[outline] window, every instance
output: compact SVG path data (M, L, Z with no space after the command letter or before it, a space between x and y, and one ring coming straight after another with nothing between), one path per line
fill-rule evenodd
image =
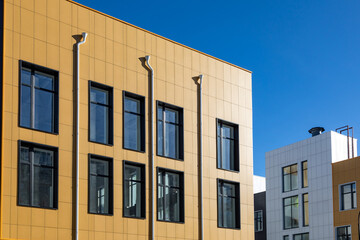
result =
M239 171L239 157L238 134L238 125L221 120L217 119L217 167L221 169L231 170L235 171Z
M340 186L340 194L341 194L340 198L341 210L346 210L355 209L356 207L356 184L354 183L348 183L350 184L345 184Z
M283 168L283 192L286 192L298 189L298 177L297 164L292 164L294 165L288 166Z
M158 168L158 180L157 215L158 221L179 222L184 222L184 184L183 173L175 171Z
M89 154L89 189L88 193L89 205L89 213L100 214L113 214L113 174L112 159L100 156Z
M23 61L19 61L20 71L20 95L19 102L20 104L19 123L21 127L29 128L51 133L58 133L58 80L59 72Z
M25 206L56 209L58 202L58 153L57 148L21 141L19 141L19 155L18 178L18 205Z
M229 228L233 228L240 229L240 198L239 183L236 183L218 179L218 227Z
M145 218L145 165L141 164L124 161L124 168L123 198L124 196L123 204L123 208L124 212L123 213L125 217Z
M304 233L300 234L295 234L293 238L293 240L309 240L309 233Z
M303 161L302 164L302 186L303 188L308 187L308 169L307 165L308 165L307 161Z
M100 143L112 145L113 143L113 106L112 88L104 85L89 81L89 114L90 118L89 135L89 141Z
M289 236L288 235L284 235L286 236L283 236L283 240L289 240Z
M123 91L123 96L123 148L128 149L145 152L145 98L134 94Z
M351 232L351 226L343 226L341 227L337 227L336 232L336 239L339 240L350 240L352 239Z
M308 197L308 193L302 195L303 197L303 224L304 226L308 226L309 224L309 206Z
M184 109L167 104L161 102L157 102L157 155L177 159L183 159L183 110Z
M254 224L255 228L255 232L258 232L263 231L263 211L261 210L257 211L256 210L254 214L255 222Z
M284 207L283 211L284 215L284 229L288 229L295 228L299 227L299 211L298 209L299 205L298 196L294 196L292 197L284 198L283 201Z

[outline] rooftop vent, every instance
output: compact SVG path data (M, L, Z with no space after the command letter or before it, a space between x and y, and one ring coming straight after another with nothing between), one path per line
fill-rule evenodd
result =
M312 137L319 135L326 130L322 127L314 127L312 128L308 131L311 135L312 133Z

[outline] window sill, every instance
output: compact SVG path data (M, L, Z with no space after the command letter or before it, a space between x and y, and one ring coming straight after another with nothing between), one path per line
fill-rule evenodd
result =
M156 156L165 158L174 160L183 161L185 160L182 158L174 158L161 155L157 154L156 155Z
M44 133L55 135L59 135L59 133L57 132L50 132L42 130L29 127L27 127L19 125L19 127L24 129L31 130Z
M222 170L235 173L239 173L241 171L239 170L234 170L221 168L217 167L218 170Z
M124 150L133 151L133 152L142 153L146 153L146 151L144 150L136 150L129 148L123 147Z
M230 229L237 230L241 230L241 227L226 227L218 226L218 228L225 229Z
M161 220L157 219L157 221L162 222L169 223L184 224L185 224L185 221L171 221Z
M20 207L35 208L39 209L52 210L58 210L57 206L56 208L46 207L42 207L36 206L26 205L18 204L16 205Z
M138 219L139 220L146 220L146 217L137 217L127 216L123 215L123 218Z
M113 145L114 144L105 143L94 141L93 141L89 139L88 141L92 143L100 144L103 145L112 147Z
M88 211L88 214L95 215L109 216L113 216L113 214L111 213L96 213Z

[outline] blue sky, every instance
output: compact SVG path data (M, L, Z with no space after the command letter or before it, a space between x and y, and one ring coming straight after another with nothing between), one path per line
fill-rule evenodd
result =
M300 0L262 0L206 1L200 0L168 1L162 0L158 1L78 0L78 2L163 36L237 65L253 71L253 111L254 145L254 174L265 176L265 152L310 137L306 131L315 126L322 126L328 131L344 125L354 126L355 137L359 137L360 99L360 0Z

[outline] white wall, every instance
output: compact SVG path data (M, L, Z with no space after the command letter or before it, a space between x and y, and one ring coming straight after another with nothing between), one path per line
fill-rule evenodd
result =
M266 178L261 176L258 176L254 175L253 178L253 188L254 194L261 192L266 191Z
M292 240L293 234L310 232L310 239L323 240L334 239L333 220L332 179L332 167L330 163L347 159L347 137L331 131L322 134L266 153L266 188L267 210L267 240L282 240L284 235L289 235ZM287 230L283 230L283 198L296 195L299 197L299 228ZM282 193L282 167L298 163L298 190ZM302 197L302 193L309 193L309 226L303 228ZM308 179L309 187L302 189L301 182L302 177L301 170L301 162L308 160Z

